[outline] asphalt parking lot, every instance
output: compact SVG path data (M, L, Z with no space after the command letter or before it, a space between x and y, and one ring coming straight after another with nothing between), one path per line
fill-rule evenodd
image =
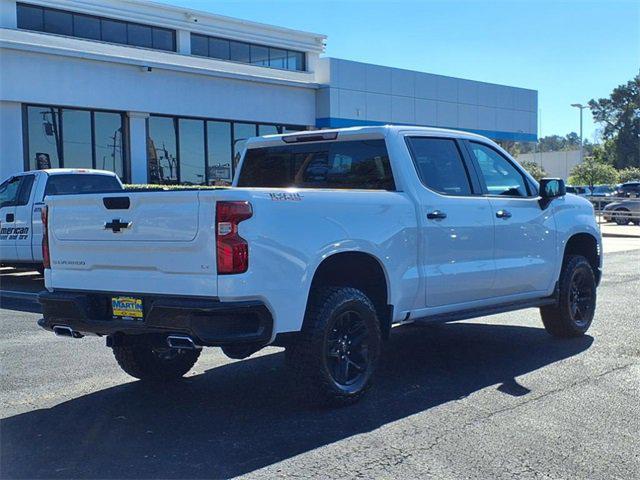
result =
M362 403L339 410L310 409L291 394L281 352L273 347L243 361L230 361L216 349L207 349L187 379L172 386L150 388L122 373L100 338L75 340L56 337L37 328L38 308L26 295L23 299L3 296L0 311L1 392L0 475L4 478L218 478L242 476L249 478L638 478L640 471L640 296L640 240L620 238L606 244L605 275L599 291L597 316L587 337L562 341L548 336L541 327L538 312L534 309L436 327L405 327L396 329L385 349L376 385ZM0 278L3 290L26 291L37 286L38 278L29 274L12 279L5 273Z

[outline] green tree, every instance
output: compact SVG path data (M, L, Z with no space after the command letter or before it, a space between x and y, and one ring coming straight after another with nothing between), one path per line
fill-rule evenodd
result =
M583 163L577 165L573 168L569 179L569 183L575 185L586 185L591 188L596 185L605 184L615 184L618 180L618 171L612 166L597 160L595 157L586 157Z
M619 169L627 167L640 167L640 75L637 75L634 79L614 89L609 98L593 99L589 102L594 121L603 126L602 135L604 139L612 141L607 148L613 150L614 165Z
M521 166L527 170L537 181L547 176L547 173L544 168L540 165L533 161L524 161L520 162Z
M618 171L619 175L619 182L623 183L631 181L640 181L640 167L628 167Z

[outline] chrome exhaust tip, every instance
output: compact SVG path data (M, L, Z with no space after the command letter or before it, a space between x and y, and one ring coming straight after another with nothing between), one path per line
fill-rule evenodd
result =
M81 338L84 336L79 332L75 331L68 326L57 325L53 327L53 331L56 336L72 338Z
M203 347L196 344L191 338L187 336L175 335L171 335L167 337L167 344L170 348L191 350L200 349Z

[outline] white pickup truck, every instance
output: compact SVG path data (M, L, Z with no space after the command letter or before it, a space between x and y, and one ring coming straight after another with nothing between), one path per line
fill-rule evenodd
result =
M45 213L46 289L39 298L44 310L40 326L64 336L104 335L122 369L136 378L163 381L181 377L194 365L203 346L220 346L231 358L243 358L270 344L285 347L285 362L299 378L294 384L313 399L340 405L355 401L370 386L384 340L396 324L452 321L539 306L545 329L556 337L584 335L593 320L602 262L601 238L590 202L565 193L562 179L546 179L538 183L495 143L479 135L440 129L386 126L352 128L263 137L249 140L231 189L47 197Z
M42 269L42 242L41 210L46 195L53 195L104 192L124 190L120 180L114 173L100 170L82 169L50 169L29 171L10 177L0 184L0 264L4 265L32 267Z

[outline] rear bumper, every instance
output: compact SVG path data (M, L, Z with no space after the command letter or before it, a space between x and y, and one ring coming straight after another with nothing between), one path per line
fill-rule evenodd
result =
M207 299L176 297L157 297L144 294L138 295L143 299L144 313L144 320L130 320L114 319L111 310L111 294L105 293L67 292L50 292L46 291L39 294L38 299L42 306L44 317L37 322L42 328L52 331L55 326L66 326L83 334L111 335L120 334L132 335L149 334L169 335L178 334L190 336L196 344L204 346L216 346L246 344L267 344L271 340L273 328L272 315L265 305L259 301L223 302L213 299Z

